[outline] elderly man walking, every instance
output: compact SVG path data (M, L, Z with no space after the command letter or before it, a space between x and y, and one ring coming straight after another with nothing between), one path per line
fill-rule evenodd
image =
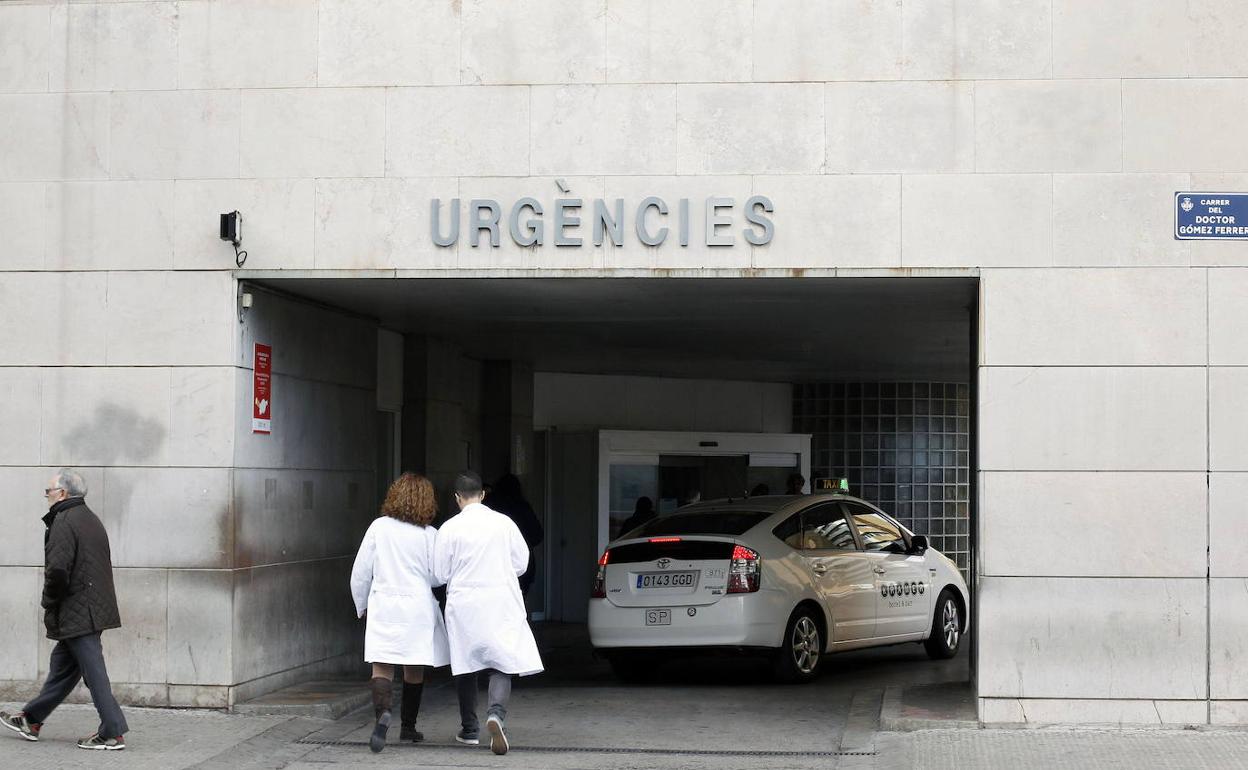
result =
M479 724L476 709L478 672L489 672L487 724L492 752L501 755L509 750L504 724L513 676L539 673L543 667L527 617L518 579L528 569L529 549L517 525L508 517L483 505L483 486L480 477L470 470L459 474L455 482L455 499L461 511L442 526L434 548L434 578L447 586L446 618L452 671L457 683L462 728L455 740L470 745L479 744Z
M30 741L37 741L44 722L81 680L85 681L101 721L96 733L77 742L80 748L94 750L124 750L124 735L129 729L111 689L101 646L102 631L121 627L114 587L109 542L103 523L85 504L86 485L79 473L61 468L44 491L50 508L45 517L45 580L41 604L44 609L47 637L57 641L51 655L48 677L39 695L15 715L0 712L0 723Z

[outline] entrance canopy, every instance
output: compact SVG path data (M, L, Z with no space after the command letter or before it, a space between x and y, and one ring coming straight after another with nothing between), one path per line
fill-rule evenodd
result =
M264 285L374 318L395 330L425 334L454 342L475 358L526 361L539 371L789 382L824 380L966 380L970 371L970 311L975 301L974 280L961 278L574 279L570 278L402 279L264 279Z

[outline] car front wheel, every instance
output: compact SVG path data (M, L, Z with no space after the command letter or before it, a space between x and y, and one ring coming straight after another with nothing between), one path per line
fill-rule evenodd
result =
M813 681L817 676L817 670L823 651L823 642L819 624L812 610L800 606L791 616L786 626L783 645L776 653L773 663L774 672L778 680L788 683L803 683Z
M933 659L948 659L954 657L960 644L963 625L959 605L952 591L948 589L942 591L937 600L930 634L924 645L928 655Z

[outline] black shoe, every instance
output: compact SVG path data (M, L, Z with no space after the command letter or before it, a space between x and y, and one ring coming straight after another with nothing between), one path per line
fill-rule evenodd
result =
M385 711L380 716L377 721L369 742L370 750L374 753L378 753L382 751L386 744L386 738L391 719L391 712Z
M470 731L461 729L455 736L455 740L460 743L466 745L479 745L479 731Z
M422 732L416 730L414 725L402 724L400 734L400 741L422 742L426 739Z
M20 734L25 740L34 742L39 740L39 734L42 724L30 722L24 713L20 712L11 715L6 712L0 712L0 724Z

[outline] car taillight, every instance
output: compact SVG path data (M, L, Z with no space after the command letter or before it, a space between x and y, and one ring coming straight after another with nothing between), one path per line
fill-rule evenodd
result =
M605 581L605 572L609 559L610 552L608 548L602 555L598 563L598 569L594 581L591 593L591 598L599 599L606 598Z
M731 594L750 593L758 591L760 586L760 568L761 560L758 553L741 545L735 545L730 566L727 593Z

